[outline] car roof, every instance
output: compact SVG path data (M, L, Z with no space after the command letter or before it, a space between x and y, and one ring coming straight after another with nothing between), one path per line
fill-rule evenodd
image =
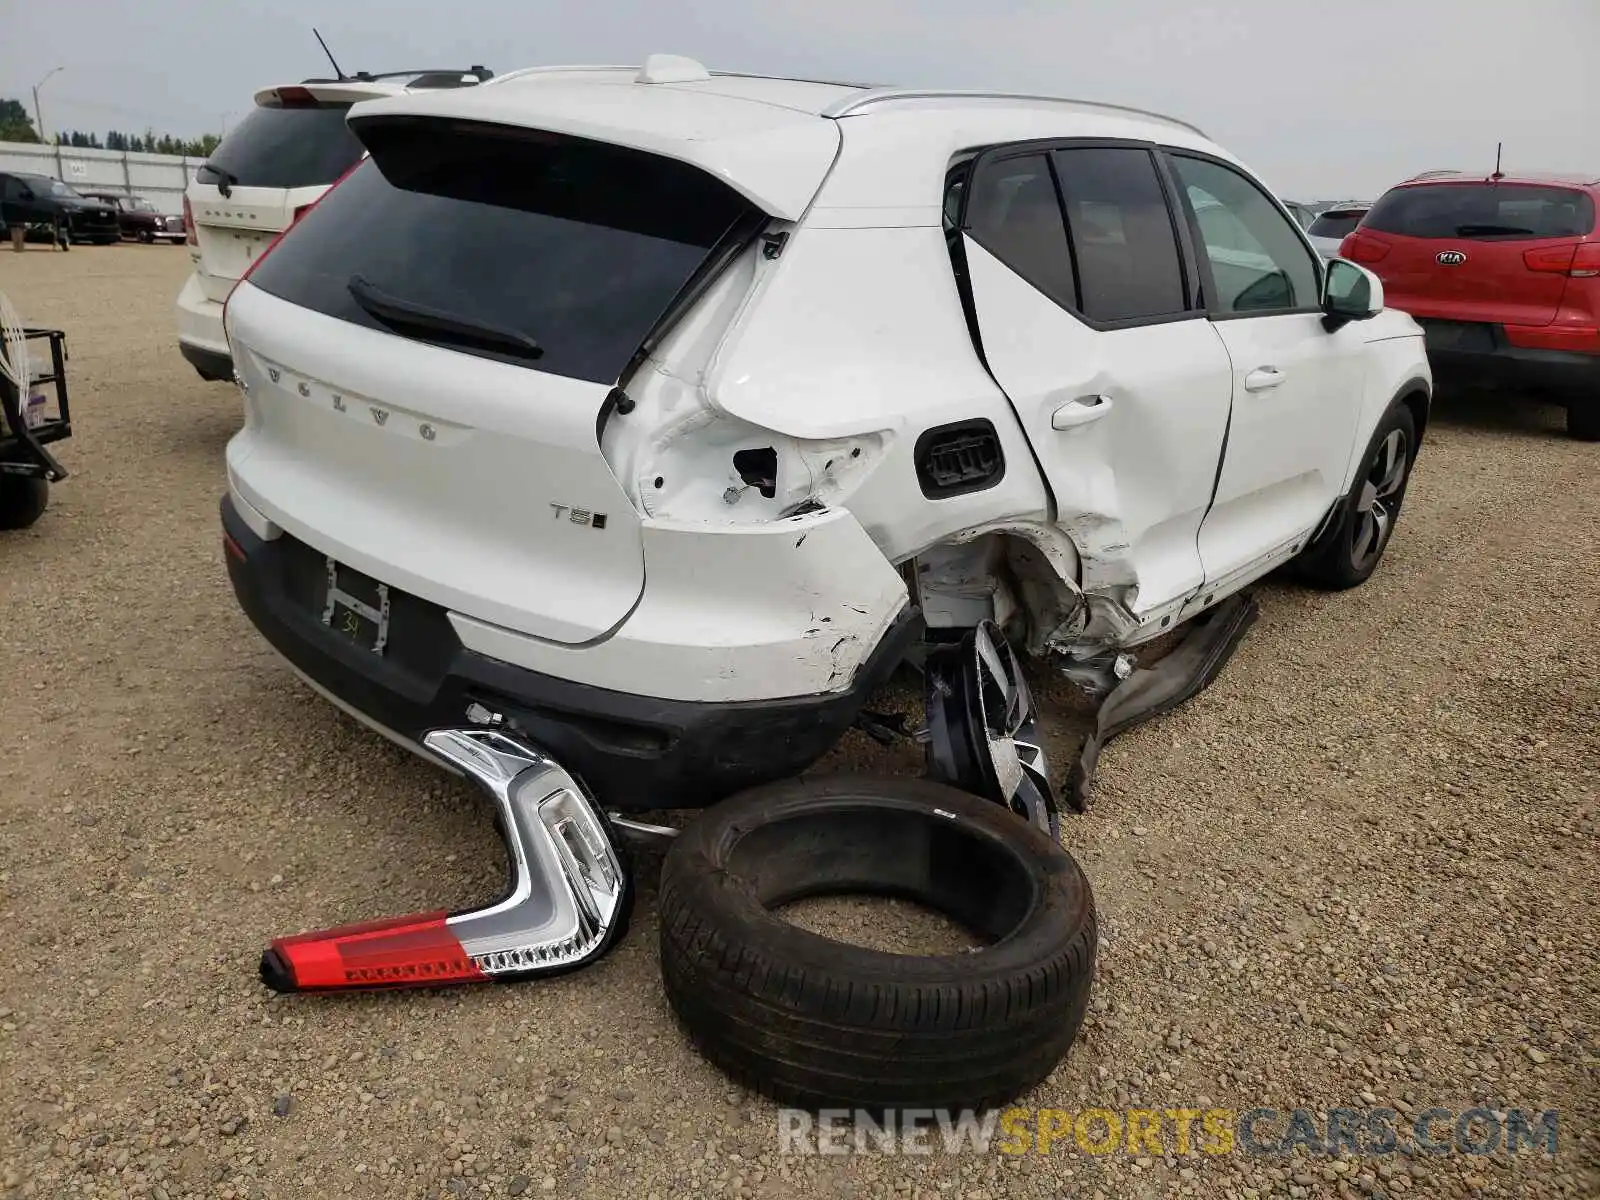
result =
M1481 174L1450 170L1426 171L1400 183L1397 187L1425 186L1430 184L1491 183L1518 185L1560 185L1586 187L1600 186L1600 175L1580 172L1532 171L1506 172L1495 174Z
M953 149L1034 138L1092 136L1171 141L1213 149L1198 128L1162 114L1092 101L1004 92L892 88L856 83L710 71L693 59L653 54L641 65L550 66L511 71L470 88L410 92L358 104L349 118L359 134L362 122L385 115L430 116L521 126L613 143L683 161L717 175L775 217L798 220L840 151L842 125L848 124L855 144L873 143L883 162L844 173L843 189L854 194L862 187L905 182L908 169L918 175L915 207L943 189L922 187L929 163L941 178Z

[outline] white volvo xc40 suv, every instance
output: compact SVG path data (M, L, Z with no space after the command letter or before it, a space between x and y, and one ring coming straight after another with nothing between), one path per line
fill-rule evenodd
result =
M1103 688L1127 671L1129 650L1203 615L1276 567L1334 589L1367 579L1389 542L1428 417L1432 379L1419 329L1355 263L1323 263L1282 203L1230 154L1181 120L1068 99L880 88L712 73L691 60L656 55L642 67L533 68L470 87L362 102L347 119L369 155L246 271L227 303L225 332L246 418L228 447L222 518L232 586L254 625L307 681L351 714L415 749L427 729L477 720L514 729L546 747L616 810L696 806L808 767L859 719L868 693L916 646L992 628L1015 659L1040 656Z

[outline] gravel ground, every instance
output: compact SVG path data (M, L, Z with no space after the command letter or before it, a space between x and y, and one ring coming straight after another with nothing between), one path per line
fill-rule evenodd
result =
M353 998L273 998L255 979L258 952L272 935L411 909L463 906L494 893L502 868L490 826L466 791L312 698L276 661L233 605L221 560L216 509L238 404L228 386L202 384L177 354L170 306L189 264L181 249L134 246L0 254L0 283L29 320L67 328L78 435L59 451L72 473L35 530L0 540L0 688L8 717L0 744L0 1111L0 1196L680 1196L1600 1196L1596 823L1599 817L1600 448L1564 440L1556 412L1477 399L1452 402L1436 418L1394 546L1370 585L1337 597L1265 586L1260 621L1220 681L1188 707L1120 739L1104 758L1091 812L1064 829L1095 887L1105 932L1092 1017L1069 1059L1024 1104L1041 1107L1523 1109L1559 1109L1559 1153L1347 1158L1085 1154L1065 1140L1048 1155L780 1156L774 1108L735 1089L691 1051L671 1020L658 982L651 872L627 942L597 968L537 985ZM948 936L904 908L849 901L795 918L911 950ZM850 741L825 765L915 770L915 756Z

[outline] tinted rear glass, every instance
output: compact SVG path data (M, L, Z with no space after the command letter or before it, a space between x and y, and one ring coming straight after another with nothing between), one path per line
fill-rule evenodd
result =
M1187 309L1177 236L1151 154L1141 148L1068 148L1055 153L1064 198L1079 286L1081 311L1090 317L1107 322L1174 315Z
M746 227L753 212L743 198L716 179L682 163L597 142L520 130L472 127L401 118L366 125L372 156L314 207L252 274L249 282L286 300L356 324L588 381L613 383L657 321L726 234ZM372 314L371 294L466 325L506 331L538 343L544 353L536 360L433 328ZM349 284L356 277L368 303L359 303Z
M1533 239L1583 236L1594 230L1595 208L1587 193L1574 189L1534 185L1473 183L1469 184L1440 184L1397 188L1380 199L1364 221L1367 228L1417 238Z
M279 108L257 107L229 132L198 173L199 182L215 184L223 181L222 171L231 175L230 186L290 188L330 184L358 160L364 148L346 124L348 104Z
M1343 238L1355 229L1361 220L1362 213L1340 213L1336 214L1324 213L1315 218L1308 231L1311 236L1333 238Z

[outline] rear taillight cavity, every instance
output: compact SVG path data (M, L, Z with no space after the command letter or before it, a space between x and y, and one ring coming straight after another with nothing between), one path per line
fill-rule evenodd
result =
M198 246L197 232L194 221L192 206L186 193L182 199L182 213L186 234L186 244L193 246Z

